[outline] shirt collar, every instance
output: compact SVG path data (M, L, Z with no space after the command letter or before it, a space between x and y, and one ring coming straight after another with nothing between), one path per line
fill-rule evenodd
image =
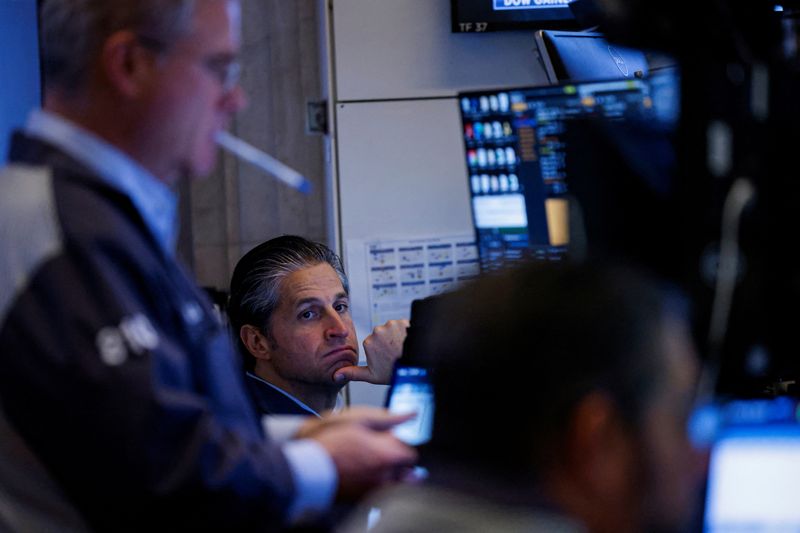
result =
M246 375L270 387L293 401L303 409L320 418L320 414L300 400L289 393L253 373L248 371ZM341 394L337 394L336 404L332 410L334 412L338 412L342 410L344 406L344 402Z
M167 255L174 255L178 232L177 211L177 196L170 188L117 148L77 125L55 114L39 109L32 111L24 130L29 135L54 145L95 172L107 183L127 195L131 200L155 238Z

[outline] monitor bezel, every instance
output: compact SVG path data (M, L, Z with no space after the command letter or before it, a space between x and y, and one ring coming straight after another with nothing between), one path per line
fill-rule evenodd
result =
M534 30L544 29L561 30L579 30L578 22L569 6L561 7L551 7L534 10L520 10L494 11L491 4L493 0L451 0L451 33L479 33L505 31Z

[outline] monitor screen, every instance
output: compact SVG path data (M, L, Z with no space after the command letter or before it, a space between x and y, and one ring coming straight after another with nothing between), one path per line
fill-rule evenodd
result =
M800 432L796 428L792 434L780 434L768 435L758 432L725 438L715 446L711 463L705 519L705 532L745 531L800 531L800 488L797 483L800 478Z
M568 248L569 233L568 180L566 174L566 126L572 118L601 118L605 120L648 119L654 112L648 84L645 80L633 79L526 88L503 89L460 93L459 97L472 213L482 271L492 271L516 260L529 258L551 260L561 259Z
M451 0L451 11L452 31L458 33L534 29L577 29L577 23L569 6L572 0Z
M731 403L718 416L716 434L711 450L705 502L704 532L750 531L800 531L800 483L800 430L797 401L779 397L774 400L742 400Z
M391 414L399 414L416 413L414 418L393 428L393 433L401 440L411 445L416 446L426 443L431 437L433 418L435 406L434 404L433 387L428 369L421 367L406 366L398 364L394 367L392 379L386 400L386 407Z

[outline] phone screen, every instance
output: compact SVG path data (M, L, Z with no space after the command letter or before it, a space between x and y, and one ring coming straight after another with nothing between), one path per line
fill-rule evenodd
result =
M427 369L416 367L396 367L386 406L390 412L398 414L416 413L416 417L404 423L397 426L393 429L395 436L412 446L423 444L431 438L434 404L433 391L429 373Z

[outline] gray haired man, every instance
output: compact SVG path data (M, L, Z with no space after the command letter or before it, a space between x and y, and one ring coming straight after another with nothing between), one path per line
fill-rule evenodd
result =
M102 531L193 530L271 530L331 509L335 495L342 501L359 497L414 459L415 453L386 431L396 420L380 410L309 420L294 434L284 435L264 430L243 386L229 335L214 313L208 298L178 264L174 254L176 199L172 187L181 176L198 177L214 168L217 150L214 139L246 101L239 83L240 9L239 0L42 0L40 10L46 102L12 141L9 166L0 172L0 402L6 419L92 529Z
M339 257L325 245L287 234L262 243L243 256L235 268L231 283L228 311L247 373L247 382L262 414L318 414L337 407L338 392L348 380L385 384L389 382L393 363L400 355L408 324L407 320L392 320L377 328L364 342L367 367L358 367L358 343L350 308L349 285Z

